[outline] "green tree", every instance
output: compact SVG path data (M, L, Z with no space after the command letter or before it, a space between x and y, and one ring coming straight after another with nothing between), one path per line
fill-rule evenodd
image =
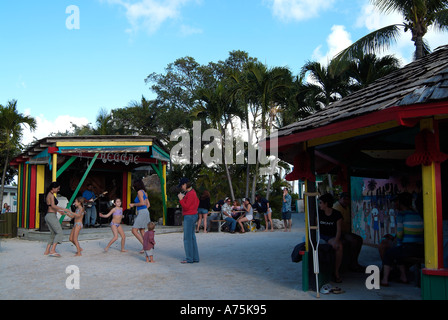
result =
M13 151L20 145L23 130L22 125L27 125L33 132L36 127L36 120L32 117L24 115L17 110L17 100L10 100L6 106L0 105L0 135L1 139L0 144L1 150L5 153L2 176L0 195L0 204L3 204L3 195L6 175L9 165L9 161Z
M378 57L374 54L364 54L362 51L355 56L349 64L347 72L349 77L356 81L351 87L352 90L358 90L365 87L369 85L378 79L386 75L395 70L399 69L400 65L399 60L393 56L389 55L382 57Z
M327 67L318 62L314 61L309 61L302 67L300 76L304 78L307 74L310 78L305 86L306 88L306 102L313 104L312 109L319 110L327 106L331 103L341 99L350 93L349 78L347 73L348 63L339 61L332 59Z
M448 31L448 0L370 0L380 11L385 13L398 12L402 15L404 20L402 24L396 24L387 26L374 31L363 37L337 55L336 59L345 59L349 60L354 57L360 52L371 53L375 52L381 49L386 49L397 40L401 33L401 28L405 32L410 31L415 48L415 58L418 59L425 55L429 51L429 47L425 44L424 39L429 27L432 26L441 31Z
M236 80L239 85L238 89L244 97L244 99L247 103L253 123L250 127L255 129L255 132L265 129L268 136L270 134L269 130L273 119L269 116L272 114L272 110L286 104L289 93L293 85L293 78L289 69L282 67L275 67L270 69L262 63L256 62L249 62L239 80L237 77ZM256 159L255 172L253 178L251 195L252 201L254 201L257 184L260 163L257 155ZM268 192L266 197L269 198L269 185ZM259 138L256 133L254 137Z

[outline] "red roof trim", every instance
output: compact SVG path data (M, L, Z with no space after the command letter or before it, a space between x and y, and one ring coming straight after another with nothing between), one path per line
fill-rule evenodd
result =
M398 106L375 112L363 115L350 119L334 123L317 128L311 129L285 136L278 137L278 147L282 147L314 139L352 130L354 130L394 120L400 125L405 126L414 126L420 120L417 118L443 114L448 114L448 101L433 103L408 106ZM266 145L269 150L269 140L262 142L263 149Z

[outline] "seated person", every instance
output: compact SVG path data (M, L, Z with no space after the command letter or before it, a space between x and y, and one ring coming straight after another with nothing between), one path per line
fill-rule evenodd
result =
M332 208L334 202L334 198L331 194L327 193L319 197L319 226L321 243L327 243L331 245L335 251L335 267L334 274L335 282L338 283L342 282L339 272L340 267L342 262L343 248L341 240L342 228L342 214L338 211Z
M245 212L243 212L241 216L238 218L237 222L239 223L240 227L241 233L245 233L243 222L250 222L253 218L253 210L249 199L245 198L244 200L243 207Z
M232 210L231 205L232 201L231 200L228 196L224 201L225 202L221 209L222 214L223 218L229 225L229 229L230 233L235 233L235 230L237 222L232 216Z
M359 256L362 248L363 242L363 238L356 234L351 232L351 221L350 198L348 192L342 192L338 201L333 204L333 209L339 211L342 215L343 219L341 223L342 240L343 246L346 249L344 253L348 255L348 268L352 271L365 272L365 267L361 266L358 262Z
M412 209L412 195L406 191L398 195L398 205L399 211L397 217L397 245L385 251L383 261L383 278L381 282L381 286L388 286L389 277L393 264L396 263L400 272L400 282L404 283L408 283L404 261L406 259L411 257L420 258L424 258L424 247L423 220L420 214Z

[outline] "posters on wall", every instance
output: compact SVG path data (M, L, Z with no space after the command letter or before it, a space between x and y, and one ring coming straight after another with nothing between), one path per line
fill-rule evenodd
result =
M394 196L402 192L408 192L413 194L414 202L414 207L418 195L421 191L421 176L403 176L401 177L392 177L388 179L381 179L361 177L351 177L351 201L352 223L352 232L361 236L364 240L364 244L378 245L385 234L390 234L395 235L396 231L396 219L397 211L392 200Z

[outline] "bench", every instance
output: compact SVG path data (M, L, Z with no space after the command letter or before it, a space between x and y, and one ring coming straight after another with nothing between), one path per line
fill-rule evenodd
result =
M222 232L221 231L222 226L226 223L226 220L211 220L209 221L218 223L218 232Z

